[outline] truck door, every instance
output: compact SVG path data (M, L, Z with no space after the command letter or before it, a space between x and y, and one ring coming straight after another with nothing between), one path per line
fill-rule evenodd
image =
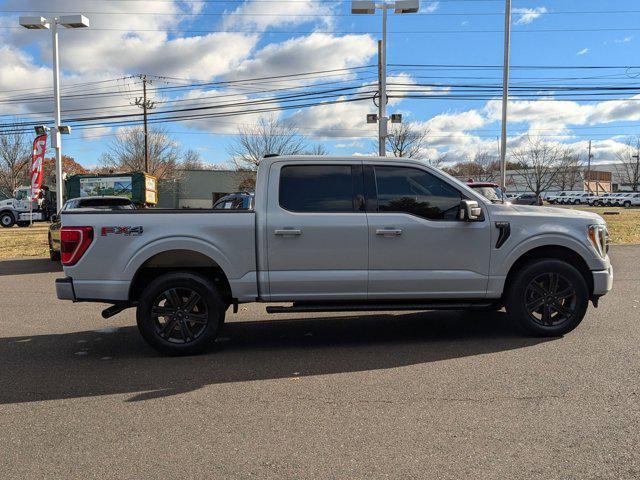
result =
M364 207L362 166L360 162L321 162L310 164L308 160L298 163L273 163L270 168L267 207L267 264L271 300L318 300L365 299L367 290L368 236L367 219Z
M459 207L463 195L457 187L432 173L414 166L364 165L364 172L369 234L369 299L434 298L483 298L486 294L490 261L490 223L488 218L480 222L467 222L458 220Z

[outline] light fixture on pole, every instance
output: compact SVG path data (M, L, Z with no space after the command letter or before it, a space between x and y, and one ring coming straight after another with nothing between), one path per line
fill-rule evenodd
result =
M59 213L63 205L63 193L64 191L62 169L62 156L61 133L70 133L70 127L61 125L60 95L59 86L59 66L58 43L58 26L63 26L66 28L78 28L89 27L89 19L83 15L63 15L49 18L38 16L19 17L19 21L20 25L28 29L50 29L52 34L52 39L53 61L52 68L53 74L54 108L55 115L51 138L51 145L55 151L56 177L56 194L57 210Z
M376 10L382 10L382 39L379 43L378 60L379 67L378 98L378 118L379 156L386 156L386 148L387 126L389 119L386 112L387 97L386 90L386 59L387 27L387 11L392 9L396 13L402 14L407 13L416 13L419 9L419 0L398 0L394 2L377 2L369 0L352 0L352 6L351 10L352 14L375 14Z

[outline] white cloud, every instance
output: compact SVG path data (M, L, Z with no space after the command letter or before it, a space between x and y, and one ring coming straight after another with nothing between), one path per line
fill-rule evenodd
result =
M527 24L531 23L543 14L547 13L546 7L537 7L535 8L517 8L513 9L513 13L516 14L516 19L514 23L517 25Z
M240 5L225 18L223 23L224 27L245 27L261 29L286 25L294 25L314 22L329 26L333 23L331 18L335 5L331 5L318 0L299 0L292 2L267 2L260 0L249 0Z
M376 43L370 35L347 35L339 37L322 33L313 33L307 36L293 38L280 43L269 44L255 53L253 57L242 62L229 74L229 78L250 78L293 74L303 72L340 69L362 65L370 60L377 52ZM286 84L291 86L291 81Z
M439 7L439 1L426 1L428 2L424 2L419 11L420 13L424 13L427 14L435 12Z
M634 38L632 34L621 39L618 39L614 40L614 42L619 44L626 43L630 43L633 39Z
M584 48L580 50L575 54L578 55L580 55L579 56L587 54L590 50L589 48Z

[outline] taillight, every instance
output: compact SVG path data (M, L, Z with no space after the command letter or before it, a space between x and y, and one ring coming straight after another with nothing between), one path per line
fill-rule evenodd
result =
M61 245L61 263L66 266L75 265L85 252L90 245L93 239L93 227L62 227L60 231Z

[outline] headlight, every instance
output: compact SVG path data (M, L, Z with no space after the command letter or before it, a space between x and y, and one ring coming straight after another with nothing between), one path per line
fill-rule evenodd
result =
M588 236L591 243L599 255L604 258L607 254L609 247L609 238L608 231L606 225L600 224L594 225L589 225L588 230Z

